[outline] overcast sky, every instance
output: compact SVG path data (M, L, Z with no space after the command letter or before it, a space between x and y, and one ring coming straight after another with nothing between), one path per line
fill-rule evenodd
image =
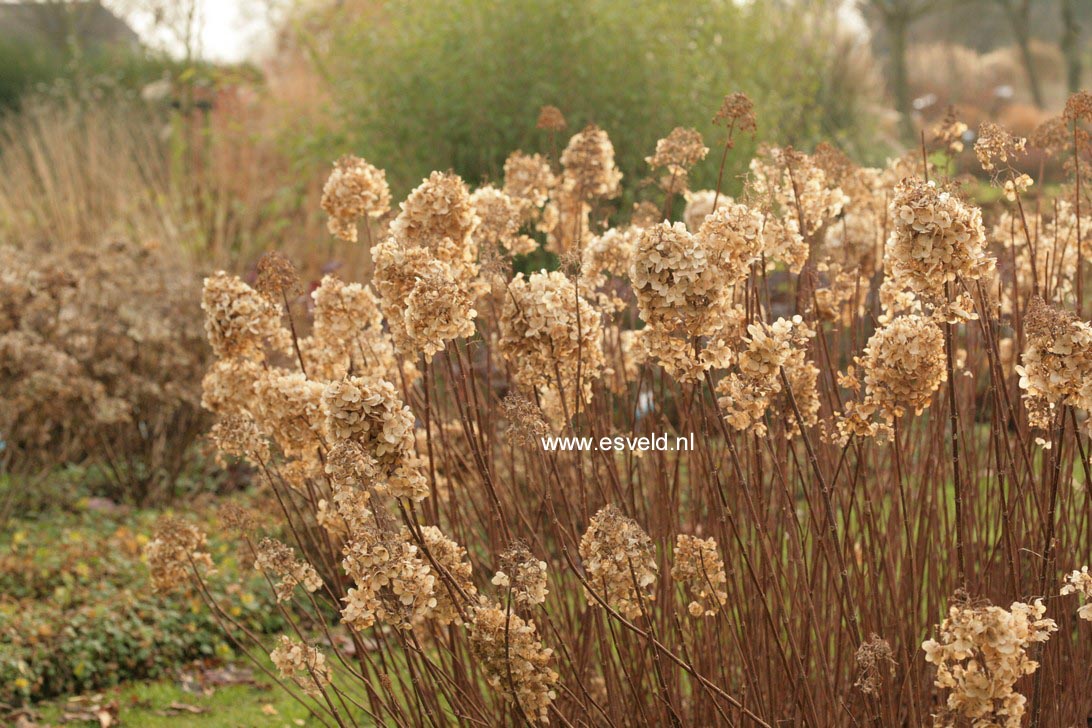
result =
M287 0L192 0L196 5L201 55L209 60L234 62L253 58L269 48L275 16L288 5ZM126 19L138 34L150 45L163 48L176 55L181 55L183 49L172 34L157 26L154 13L150 10L158 4L171 4L177 8L189 0L108 0L106 4Z

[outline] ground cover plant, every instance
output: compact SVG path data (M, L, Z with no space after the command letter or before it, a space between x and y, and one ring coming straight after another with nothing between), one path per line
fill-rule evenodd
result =
M222 457L246 460L275 501L277 523L238 505L224 506L217 533L230 533L264 580L287 627L271 647L219 605L208 585L218 560L201 526L182 515L161 520L145 550L154 586L197 595L241 650L257 659L268 649L272 676L323 725L840 725L1045 726L1082 724L1092 712L1090 431L1092 339L1086 292L1092 233L1092 96L1080 93L1027 140L985 123L972 146L978 166L999 189L999 209L987 219L971 200L957 161L969 130L953 116L921 138L921 146L881 168L859 168L837 149L758 148L737 197L688 185L689 168L708 155L721 160L757 123L749 98L733 93L715 113L716 137L679 127L646 152L650 181L623 207L617 203L626 184L607 133L593 124L569 130L561 110L544 107L537 125L567 141L556 155L511 153L501 181L473 189L452 172L433 172L394 209L384 172L367 160L347 155L336 162L321 198L331 234L371 250L371 281L347 281L330 274L306 288L285 255L264 255L251 285L228 272L206 277L201 302L213 361L204 378L202 404L217 417L210 436ZM608 448L603 439L657 433L692 438L693 449ZM1021 166L1029 146L1063 164L1068 177L1047 187Z

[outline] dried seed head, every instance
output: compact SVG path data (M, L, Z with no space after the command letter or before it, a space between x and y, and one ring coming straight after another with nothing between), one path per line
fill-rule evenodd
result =
M560 131L566 128L566 121L561 111L556 106L548 105L544 105L540 110L536 125L537 128L545 130Z
M328 227L332 234L349 242L357 242L357 221L363 217L379 218L389 211L391 198L384 171L380 170L358 157L347 155L338 160L324 187L321 203L322 209L330 216Z

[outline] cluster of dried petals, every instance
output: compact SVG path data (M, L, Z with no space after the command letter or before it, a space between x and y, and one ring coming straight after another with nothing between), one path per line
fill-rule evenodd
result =
M950 192L916 178L907 178L897 185L891 204L892 230L886 255L891 261L893 276L906 284L909 289L936 301L944 301L946 284L960 278L968 281L977 279L993 267L994 259L988 256L980 209L963 202Z
M807 341L816 334L803 321L799 315L790 320L780 318L771 324L753 323L747 326L748 336L742 340L743 347L736 357L736 365L717 383L718 402L726 422L735 430L751 430L760 435L766 434L765 414L783 389L781 373L783 367L798 409L806 427L814 425L818 415L818 396L814 386L818 371L806 358ZM799 427L795 411L786 402L787 422L786 436L791 436L797 432Z
M987 604L956 603L950 607L948 616L939 627L937 638L924 641L925 660L937 667L936 688L949 691L945 706L950 720L971 720L976 725L994 725L1006 728L1020 728L1026 708L1026 697L1013 689L1017 681L1035 672L1040 665L1028 656L1029 647L1045 642L1057 628L1053 620L1043 618L1046 609L1041 600L1035 600L1031 605L1015 601L1008 610Z
M277 251L270 251L261 256L256 265L256 279L254 288L276 307L296 294L299 284L299 278L297 270L288 257Z
M471 239L478 221L468 188L461 178L451 173L432 172L400 205L401 210L391 225L391 234L403 248L426 248L438 259L449 264L459 273L473 268L477 250Z
M526 254L534 250L536 245L534 240L519 233L527 206L522 199L515 198L491 185L486 185L474 191L470 197L479 220L474 236L481 250L487 250L502 247L515 254Z
M633 619L645 612L647 603L655 597L650 588L655 584L658 568L651 539L637 523L612 505L607 505L596 513L580 541L579 550L589 589L595 593L586 595L589 606L600 606L598 598L627 619Z
M491 581L492 584L507 590L514 604L520 608L527 608L544 603L548 594L546 573L547 569L546 562L536 558L524 544L518 542L501 554L501 567L496 573Z
M611 228L603 233L590 238L581 253L580 283L592 289L605 284L604 272L615 278L621 279L628 277L632 264L637 239L640 233L635 227Z
M741 92L736 92L725 96L721 105L713 120L714 124L726 126L731 129L746 132L753 132L758 128L752 100L745 94Z
M589 392L591 382L598 378L604 365L601 316L598 311L579 295L575 284L559 271L543 272L525 277L521 274L511 281L507 289L500 320L500 351L512 368L514 379L525 388L561 386L567 397L572 397L578 387L581 392Z
M716 315L726 293L721 274L700 238L689 233L683 224L665 222L642 231L635 249L630 277L636 294L639 312L643 321L650 325L670 330L680 328L689 335L700 335L707 330L709 317Z
M343 378L351 371L376 371L393 380L399 376L400 371L391 337L384 329L384 322L378 299L368 286L357 283L347 283L328 274L311 294L313 305L313 327L311 335L299 341L308 369L308 374L316 379L331 380Z
M550 666L553 650L545 647L537 636L535 624L499 606L484 604L474 609L468 635L472 654L481 668L489 686L517 704L520 712L529 721L548 722L548 711L556 695L554 688L560 676Z
M1004 167L1010 167L1017 157L1025 153L1027 139L1016 137L995 123L987 121L980 126L977 139L974 146L975 153L984 171L991 172L996 170L999 164Z
M456 268L434 256L425 248L407 248L392 237L372 248L372 256L375 267L374 279L379 295L381 306L397 349L405 355L415 355L421 352L430 357L445 347L445 341L472 335L475 331L473 321L477 314L473 306L476 288Z
M429 617L444 625L463 623L464 607L477 595L477 590L472 580L472 566L467 559L467 552L465 548L446 536L440 529L434 526L421 526L421 540L427 550L429 563L441 572L438 577L435 589L436 605Z
M858 668L858 677L854 685L867 695L874 695L878 693L885 680L893 676L895 672L896 664L890 644L876 634L872 634L869 639L860 645L855 655Z
M716 541L712 538L705 539L680 533L676 540L673 565L671 571L672 578L683 585L692 600L688 606L688 612L692 617L713 616L727 603L727 581L723 561L719 553Z
M270 368L261 370L252 385L253 397L248 405L259 428L270 435L285 455L292 457L305 457L314 454L321 445L324 426L324 420L321 404L323 383L306 378L302 373Z
M221 271L205 279L201 306L205 313L205 327L207 339L215 355L222 358L262 358L266 341L272 342L276 348L285 348L286 334L281 324L279 308L257 292L236 276Z
M414 414L402 403L393 385L383 379L351 377L346 379L328 383L322 392L321 401L329 441L348 439L362 446L378 465L384 479L376 485L377 492L399 498L422 499L428 495L427 483L419 471L419 461L415 454Z
M316 700L322 696L324 688L331 683L331 672L326 662L325 655L315 648L283 635L279 639L277 645L270 654L273 665L277 668L282 678L290 679L308 695Z
M545 205L550 194L557 184L556 178L546 158L539 154L525 154L519 150L509 155L505 162L503 191L512 199L520 203L525 220L532 216Z
M683 214L683 219L687 229L696 234L706 217L714 211L714 201L717 208L734 203L732 198L722 193L718 196L715 190L706 190L689 191L685 193L686 206Z
M758 260L763 246L763 215L743 204L730 203L722 205L718 203L717 209L704 218L697 235L698 239L709 255L712 265L723 274L722 284L732 285L744 280L749 274L751 264Z
M200 569L212 569L211 555L207 552L207 537L197 526L175 518L164 517L158 520L153 538L145 545L144 556L149 566L153 589L158 592L169 592L188 588L193 578L198 575Z
M664 169L664 174L660 181L661 188L669 195L686 192L688 185L688 171L707 155L709 150L704 144L701 134L695 128L675 127L668 136L657 141L654 154L645 160L652 169Z
M216 446L218 459L224 455L243 458L257 466L270 461L270 449L268 440L259 428L252 417L245 414L226 414L219 419L210 430L209 439Z
M591 236L591 206L573 190L562 186L553 192L536 225L536 229L546 234L546 249L560 256L574 250L580 249Z
M821 227L839 214L849 199L840 187L832 185L828 179L826 171L807 155L788 148L764 147L750 163L751 178L749 183L751 195L758 201L767 205L783 220L796 220L801 235L813 236Z
M504 417L509 423L508 436L514 443L524 447L541 446L541 438L550 434L550 430L544 418L541 410L533 402L511 391L501 402L501 407Z
M535 128L552 131L559 131L565 129L567 124L563 114L559 108L553 105L544 105L540 109Z
M254 567L266 573L271 579L275 576L280 580L273 586L278 603L290 600L296 587L301 585L305 591L311 593L322 587L323 583L313 566L305 561L296 558L295 551L289 546L275 539L263 538L256 547Z
M589 124L585 129L572 137L561 155L560 160L563 170L563 186L581 200L596 198L608 199L619 195L622 174L615 166L614 148L606 132L593 124Z
M1092 411L1092 325L1079 320L1072 314L1048 305L1036 296L1030 302L1024 322L1027 343L1016 370L1020 377L1020 387L1024 390L1029 422L1037 429L1052 430L1059 408L1066 405Z
M321 202L322 209L329 215L328 227L331 234L350 242L356 242L358 237L357 224L361 218L379 218L390 210L391 196L385 173L359 157L347 155L337 161L331 174L324 186Z
M864 356L860 363L864 373L867 400L872 403L888 418L901 418L907 409L919 414L929 405L933 394L946 379L943 335L939 327L927 318L912 315L897 318L874 333L864 349Z
M232 358L216 360L211 364L202 381L202 407L221 416L245 413L249 418L254 402L254 385L264 374L263 365L257 360Z
M1077 611L1077 615L1080 619L1092 621L1092 575L1088 566L1084 566L1079 570L1075 570L1066 576L1065 582L1060 591L1060 595L1079 594L1083 602Z
M343 621L356 630L368 629L378 621L398 629L410 629L431 615L438 605L437 590L443 588L437 581L437 576L404 527L397 530L374 523L354 531L344 549L343 567L356 585L348 590L341 613Z

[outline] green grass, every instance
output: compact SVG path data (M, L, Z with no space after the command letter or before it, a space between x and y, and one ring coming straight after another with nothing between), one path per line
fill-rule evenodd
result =
M189 692L173 681L141 682L127 683L110 690L94 694L103 696L99 704L108 704L117 700L120 724L145 728L176 728L180 726L200 726L206 728L228 728L258 726L286 726L319 725L306 708L293 699L259 671L255 670L255 685L231 685L218 688L209 696ZM60 723L65 711L67 698L37 704L35 719L41 722L53 724ZM172 702L202 709L202 713L171 711Z

